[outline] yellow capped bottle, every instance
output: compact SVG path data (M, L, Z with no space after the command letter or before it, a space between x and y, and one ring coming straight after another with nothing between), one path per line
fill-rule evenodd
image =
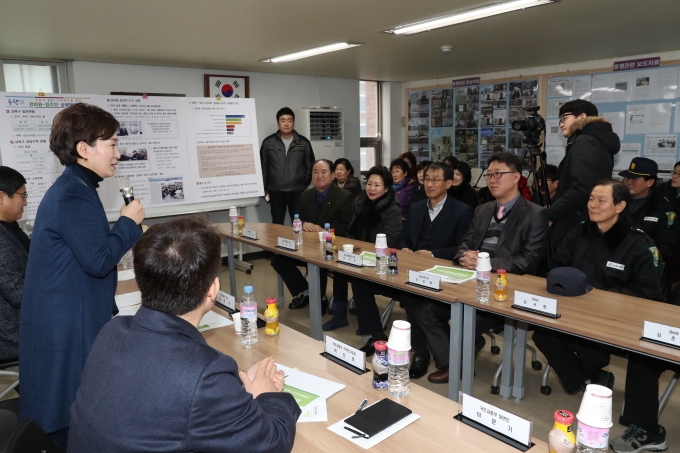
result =
M496 288L494 298L497 301L503 301L507 300L507 284L508 286L506 275L506 269L498 269L497 271Z
M573 429L574 416L571 412L564 410L557 410L554 414L555 423L553 428L549 433L548 439L549 453L573 453L576 446L576 441Z
M238 216L238 235L241 236L243 235L243 229L245 225L244 216Z
M279 316L279 312L277 306L277 298L267 298L266 300L267 308L264 312L265 322L266 320L265 333L268 336L275 336L279 334L279 324L278 320Z

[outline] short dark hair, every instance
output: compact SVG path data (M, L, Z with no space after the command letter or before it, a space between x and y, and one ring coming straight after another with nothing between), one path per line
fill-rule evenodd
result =
M615 179L608 178L597 181L594 187L599 186L611 186L612 190L612 195L614 203L617 205L623 201L627 202L626 203L626 210L630 205L631 201L631 197L630 192L627 186L622 182Z
M451 155L448 155L450 156L447 156L443 159L443 163L447 164L453 167L459 162L457 158Z
M277 112L276 117L277 122L279 121L280 117L284 115L288 115L292 116L293 121L295 121L295 115L293 111L293 110L288 107L283 107Z
M113 115L97 106L81 103L76 103L59 112L54 118L50 138L50 149L59 159L62 165L76 163L77 159L81 157L78 153L76 147L81 141L93 147L98 139L107 140L118 132L120 125Z
M334 163L334 169L340 164L344 166L348 171L350 176L354 174L354 169L352 165L348 159L344 158L338 158Z
M193 311L202 304L211 285L221 271L221 241L219 231L198 217L185 217L151 226L142 236L133 249L135 277L142 296L142 305L150 309L174 315L182 315Z
M416 166L418 163L416 156L411 152L407 151L398 156L398 159L405 160L403 159L408 159L412 165L412 166Z
M395 166L400 168L404 173L408 174L409 172L409 167L404 160L400 159L394 159L390 164L390 172Z
M512 153L508 152L494 153L488 160L487 164L489 165L494 162L496 162L507 165L510 170L516 172L521 172L521 163L520 158L516 155Z
M331 173L335 171L335 165L332 160L326 159L318 159L314 162L313 166L320 162L325 162L329 167Z
M584 113L588 116L598 116L598 110L596 106L592 103L588 101L580 99L578 99L571 101L567 102L560 107L559 112L560 116L566 113L570 113L574 115L574 116L578 116Z
M445 180L453 180L453 168L450 166L439 162L429 165L426 169L426 174L428 170L429 171L433 171L442 170L443 174Z
M557 166L549 164L546 164L544 171L545 171L545 175L546 179L554 181L558 181L559 179L559 170Z
M5 166L0 166L0 191L5 193L9 198L13 198L14 195L17 191L19 189L26 184L26 180L22 174L12 168Z
M390 171L385 166L379 165L371 168L366 174L366 178L367 182L371 175L377 175L381 177L385 186L388 187L388 190L393 191L393 179Z
M472 177L471 170L468 164L464 162L457 162L456 164L451 166L453 170L457 170L462 174L463 178L463 184L468 183L468 185L471 181Z

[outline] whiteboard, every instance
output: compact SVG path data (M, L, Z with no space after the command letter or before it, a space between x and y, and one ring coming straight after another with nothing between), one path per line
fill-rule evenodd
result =
M0 93L0 154L3 164L21 172L27 180L28 204L22 220L33 220L43 196L64 169L49 148L49 137L53 119L63 109L78 102L96 105L112 113L121 124L118 134L121 157L114 176L101 182L98 192L110 222L116 220L123 202L118 186L119 178L129 178L133 184L136 198L142 200L147 218L227 209L232 206L254 206L264 194L260 161L254 99L234 99L155 97L146 99L134 96L85 95L74 94Z

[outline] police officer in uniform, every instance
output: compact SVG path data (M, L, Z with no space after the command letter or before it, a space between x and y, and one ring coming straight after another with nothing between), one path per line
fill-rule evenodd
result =
M598 289L650 299L657 300L661 293L658 250L647 234L631 226L628 210L631 200L629 190L622 182L611 179L598 181L591 193L588 204L589 220L579 225L564 238L551 263L552 267L574 267L586 274L589 284ZM534 341L560 379L566 393L575 394L584 389L587 384L594 383L612 388L615 375L601 369L609 364L609 353L602 351L593 343L563 334L538 328L533 335Z
M661 194L657 187L657 178L658 166L656 162L650 159L642 157L634 157L631 162L629 169L618 173L624 178L632 199L628 209L633 227L643 230L654 242L660 253L662 262L669 263L671 255L678 244L678 230L675 209L670 201Z

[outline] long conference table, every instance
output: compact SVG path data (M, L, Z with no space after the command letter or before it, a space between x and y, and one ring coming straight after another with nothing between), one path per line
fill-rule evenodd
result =
M269 356L274 357L277 363L323 378L344 384L345 388L329 398L327 402L328 422L298 423L293 452L300 453L316 453L320 451L345 452L366 451L361 447L341 438L327 427L354 413L363 399L369 397L369 405L389 396L386 391L379 391L372 388L372 372L359 375L321 356L324 348L323 344L284 325L280 325L280 335L269 338L261 333L258 343L248 348L242 346L232 325L207 331L202 334L210 346L234 358L241 369L247 370L255 363ZM431 391L412 383L409 396L402 398L392 398L422 417L373 447L369 451L384 452L407 451L411 452L452 450L473 453L514 453L518 450L453 418L459 411L458 404ZM139 290L134 280L118 282L117 294L123 294ZM548 449L545 442L532 438L534 445L528 452L544 452ZM228 313L215 306L214 312L229 317Z
M245 227L257 231L257 241L231 234L231 224L216 224L227 244L229 263L234 263L234 241L301 260L307 263L310 295L310 315L311 337L317 340L323 340L319 267L410 293L451 304L449 379L448 397L458 402L459 390L473 396L475 327L476 310L481 310L505 317L504 336L508 345L512 344L510 340L515 336L517 353L513 354L513 347L503 347L502 373L499 394L506 399L510 397L520 400L524 397L524 374L526 362L525 349L529 324L540 326L632 352L638 353L674 363L680 363L680 350L641 340L644 320L680 328L680 307L663 303L595 289L583 296L560 298L559 303L561 317L557 319L513 308L514 289L535 295L552 298L557 298L546 291L546 279L532 276L508 275L508 301L483 303L476 301L476 281L459 284L442 283L442 291L438 292L407 285L408 270L423 271L436 265L451 266L450 261L398 251L399 275L376 275L373 267L358 268L337 262L337 253L334 260L325 260L317 233L303 233L304 242L294 251L277 248L277 238L293 239L292 227L262 223L247 223ZM342 244L353 244L363 251L374 251L374 245L352 239L336 237L337 250L342 250ZM231 294L237 296L235 266L229 266Z

